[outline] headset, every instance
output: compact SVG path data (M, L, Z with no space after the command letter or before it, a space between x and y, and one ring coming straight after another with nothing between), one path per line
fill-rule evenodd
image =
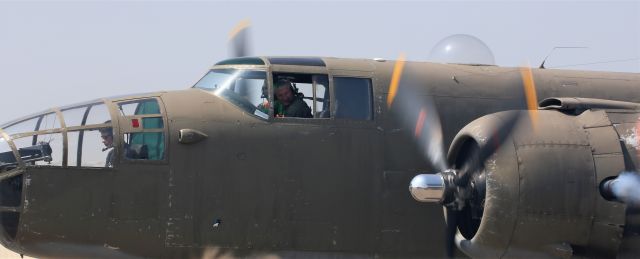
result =
M293 81L294 78L289 76L279 76L274 88L275 89L280 88L277 86L283 85L285 84L289 86L294 96L301 97L302 97L300 92L299 94L299 90L296 85Z
M303 93L299 93L299 90L296 85L293 81L294 78L289 76L279 76L274 85L274 93L276 88L279 88L276 86L287 84L291 90L295 97L304 97ZM262 87L262 91L261 98L266 99L268 95L268 89L266 79ZM274 94L274 100L275 98L275 92Z

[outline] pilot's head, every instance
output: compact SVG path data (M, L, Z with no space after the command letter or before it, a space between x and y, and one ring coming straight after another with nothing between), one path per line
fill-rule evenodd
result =
M110 127L106 128L103 128L99 129L100 135L101 133L102 143L106 146L104 147L109 148L113 146L113 129ZM110 123L110 121L108 121L104 123Z
M283 105L287 106L291 104L292 101L293 103L294 97L293 88L292 83L288 80L284 79L280 79L276 84L275 87L275 95L278 101L280 101Z

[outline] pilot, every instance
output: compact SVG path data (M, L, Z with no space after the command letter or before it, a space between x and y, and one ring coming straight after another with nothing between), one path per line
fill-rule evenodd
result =
M297 91L294 87L293 83L287 79L281 79L276 82L275 87L275 94L276 100L274 104L274 113L276 117L288 117L311 118L312 116L310 107L303 101L303 95Z
M100 135L101 133L102 143L104 144L105 148L102 149L103 152L109 150L109 151L105 160L105 167L110 168L112 168L115 159L113 145L113 130L110 126L109 128L103 128L99 129ZM104 123L110 123L110 121L108 121Z

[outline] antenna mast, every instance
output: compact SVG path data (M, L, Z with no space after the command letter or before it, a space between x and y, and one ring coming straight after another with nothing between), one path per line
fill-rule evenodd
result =
M570 46L561 46L557 47L553 47L550 52L546 55L541 64L539 67L541 69L545 69L545 66L544 66L547 59L556 49L579 49L588 48L588 47Z

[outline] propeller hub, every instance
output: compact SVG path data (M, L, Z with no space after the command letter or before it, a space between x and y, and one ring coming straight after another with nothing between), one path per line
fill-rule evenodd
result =
M414 199L420 202L431 202L433 203L440 202L443 198L446 188L444 177L440 172L436 174L421 174L414 177L411 182L409 188L410 192Z

